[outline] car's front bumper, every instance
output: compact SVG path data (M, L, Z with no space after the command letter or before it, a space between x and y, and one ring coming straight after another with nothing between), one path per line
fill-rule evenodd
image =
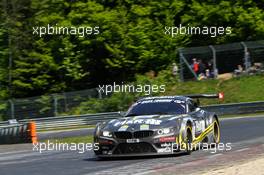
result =
M99 158L119 158L134 157L151 156L149 157L153 156L174 155L181 153L179 152L165 152L161 153L139 153L123 154L103 154L95 155Z
M101 137L97 140L99 145L99 149L98 150L94 150L96 155L99 157L118 157L139 156L144 156L161 155L165 155L174 154L180 151L177 146L177 137L175 136L170 136L168 137L173 137L174 139L167 142L159 142L159 138L155 138L155 137L139 139L136 143L129 143L124 139L117 139Z

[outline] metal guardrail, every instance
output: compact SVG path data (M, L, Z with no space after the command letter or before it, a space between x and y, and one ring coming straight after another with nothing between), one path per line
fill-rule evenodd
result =
M107 113L88 114L82 115L65 116L55 117L51 117L35 119L29 119L19 120L19 123L27 123L30 121L35 121L36 123L37 130L45 130L62 128L82 126L89 125L94 125L99 122L119 118L123 116L124 112L111 112ZM264 112L264 100L259 102L237 103L228 104L214 105L204 106L200 108L213 112L216 112L221 118L221 115L230 114L244 114L251 113ZM9 122L0 122L0 129L2 124L3 127L4 126Z
M219 115L239 114L246 114L253 113L264 112L264 101L259 101L255 102L251 102L239 103L235 103L216 105L212 105L201 107L204 109L208 111L217 113Z
M26 143L30 142L30 139L28 129L28 124L24 123L26 124L9 124L5 126L2 125L0 128L0 144L4 144L19 143Z
M107 113L103 113L91 114L79 115L65 116L55 117L51 117L35 119L29 119L19 120L20 123L26 123L30 121L35 121L36 123L37 130L45 130L61 128L73 127L77 126L90 125L95 125L99 122L114 119L119 118L123 116L122 113L123 112L111 112Z
M3 127L9 124L9 122L7 121L4 121L0 122L0 129L3 125Z

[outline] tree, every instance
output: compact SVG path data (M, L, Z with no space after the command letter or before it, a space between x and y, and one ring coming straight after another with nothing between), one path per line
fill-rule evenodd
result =
M182 47L207 45L212 44L221 44L240 41L257 40L264 37L264 23L263 2L251 0L247 1L241 0L235 1L217 0L213 1L209 0L175 0L159 1L109 0L105 1L93 0L66 1L62 0L44 0L40 1L34 0L2 0L0 12L0 77L1 89L4 94L9 88L9 97L24 97L43 94L92 88L102 84L108 84L114 82L126 82L135 80L135 74L143 74L152 70L156 72L163 70L171 63L178 60L177 49ZM179 26L179 24L193 26L215 26L232 27L232 34L213 37L202 35L177 35L173 37L165 34L165 26ZM40 36L33 34L33 27L49 26L80 27L98 27L99 34L81 36L77 35L61 35L57 34Z

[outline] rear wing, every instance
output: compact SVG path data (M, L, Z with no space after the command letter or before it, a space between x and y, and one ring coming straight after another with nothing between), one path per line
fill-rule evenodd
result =
M187 97L194 98L217 98L222 100L223 98L224 100L224 94L222 91L221 93L215 94L198 94L186 95Z
M187 97L197 99L196 104L198 107L200 104L200 100L198 99L203 98L218 98L219 100L223 100L224 98L224 94L225 93L221 92L217 94L198 94L186 95Z

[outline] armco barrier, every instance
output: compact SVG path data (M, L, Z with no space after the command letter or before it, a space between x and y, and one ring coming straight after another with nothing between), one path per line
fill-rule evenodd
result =
M201 107L204 109L208 111L214 112L221 116L221 115L225 115L234 114L234 115L239 114L246 114L253 113L264 112L264 102L262 101L258 101L260 102L254 102L236 103L228 104L216 105L212 105Z
M69 116L51 117L35 119L32 119L20 120L19 123L27 123L30 121L35 121L36 123L36 129L39 130L45 130L63 128L76 127L81 126L94 125L99 122L118 118L122 117L124 113L122 112L111 112L107 113L101 113L93 114L79 115ZM221 115L230 114L246 114L251 113L264 112L264 101L259 102L239 103L228 104L214 105L204 106L200 108L210 111L215 112L221 117ZM1 126L5 125L5 122L0 122L0 128L2 127Z
M80 126L95 125L99 122L122 117L122 112L111 112L107 113L101 113L93 114L79 115L65 116L55 117L51 117L35 119L28 119L18 121L21 123L26 123L30 121L32 121L36 122L36 127L38 131L41 130L45 130L61 128L66 128Z
M0 126L0 144L4 144L21 143L27 143L31 142L31 139L29 131L28 124L26 123L22 124L9 124L5 126Z

